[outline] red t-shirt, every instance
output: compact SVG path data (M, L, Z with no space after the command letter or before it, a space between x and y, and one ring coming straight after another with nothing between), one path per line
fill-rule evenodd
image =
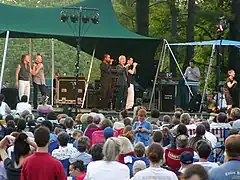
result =
M75 179L77 180L84 180L85 176L86 176L86 172L83 173L79 176Z
M60 161L54 159L49 153L40 152L36 152L27 158L25 160L22 167L21 176L21 180L66 180L66 175L64 171L64 169Z

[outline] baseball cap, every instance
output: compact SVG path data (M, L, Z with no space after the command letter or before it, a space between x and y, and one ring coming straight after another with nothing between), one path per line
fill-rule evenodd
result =
M113 137L114 133L113 129L109 127L106 127L104 130L104 135L105 139L107 139L111 137Z
M193 153L187 151L182 153L181 153L180 157L180 161L184 164L192 164L194 160L194 158L192 157L194 157Z

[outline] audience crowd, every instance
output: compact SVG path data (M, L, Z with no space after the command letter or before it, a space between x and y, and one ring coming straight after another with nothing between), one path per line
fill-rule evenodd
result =
M112 117L107 114L103 115L96 109L92 109L91 113L78 114L74 120L70 115L62 114L57 115L49 108L38 107L49 111L39 111L39 117L35 117L32 113L32 110L26 101L26 97L23 97L21 101L17 106L17 112L13 115L9 115L9 108L4 101L4 97L0 96L1 112L3 115L1 116L0 133L1 137L0 146L0 180L103 180L143 180L147 179L166 180L225 180L240 179L240 108L233 108L229 114L222 113L198 117L192 116L178 107L172 116L166 115L162 116L158 110L152 110L148 118L147 113L143 106L135 107L134 117L130 117L127 111L123 111L119 113L119 117Z

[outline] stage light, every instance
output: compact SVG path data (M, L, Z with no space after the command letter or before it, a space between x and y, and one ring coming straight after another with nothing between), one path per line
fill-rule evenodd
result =
M89 17L85 15L83 16L82 17L82 22L84 23L88 23L89 21Z
M70 16L71 22L76 23L78 20L78 15L74 14L73 14Z
M91 20L93 24L98 24L99 22L99 14L97 12L97 14L91 17Z
M67 13L66 15L66 13L62 11L60 14L61 22L66 22L67 21L69 17Z

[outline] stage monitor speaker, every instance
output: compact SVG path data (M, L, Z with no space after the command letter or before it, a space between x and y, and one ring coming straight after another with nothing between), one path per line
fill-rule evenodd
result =
M18 94L18 90L15 88L3 88L1 91L1 92L5 97L5 101L11 109L16 109L16 105L17 105L19 99Z
M173 85L162 85L161 88L161 94L160 98L161 102L160 111L165 112L173 112L175 108L175 86Z

